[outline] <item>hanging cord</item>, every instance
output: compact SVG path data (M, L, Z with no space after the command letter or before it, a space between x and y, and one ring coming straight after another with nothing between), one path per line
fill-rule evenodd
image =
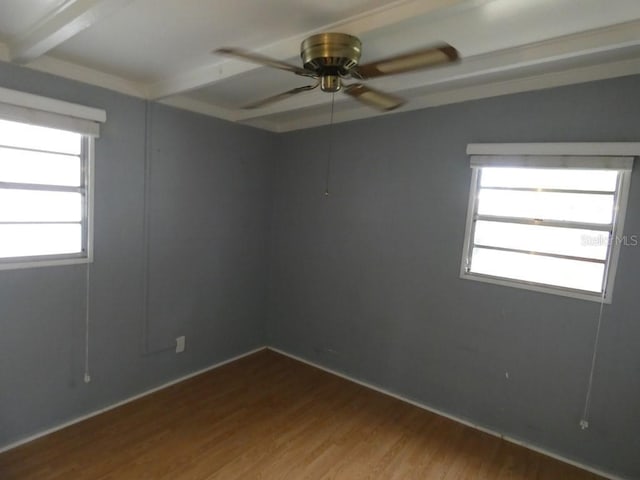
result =
M605 293L603 292L601 300L598 319L591 364L587 390L585 399L585 403L582 417L579 423L579 425L583 430L589 428L588 416L590 411L592 390L595 367L596 366L598 349L603 313Z
M90 347L89 343L90 337L90 295L91 273L91 264L89 261L86 265L85 290L85 343L84 382L88 384L91 380L89 361L89 355Z
M335 92L332 93L331 104L330 122L329 129L329 145L327 151L327 157L326 180L326 186L324 194L325 196L329 196L330 192L330 183L331 165L331 161L333 145L333 132L335 96Z
M589 423L588 419L591 405L591 400L594 375L597 359L602 321L606 294L606 290L608 283L610 257L606 264L603 279L603 289L601 298L596 331L594 341L591 365L589 376L587 389L582 417L579 423L580 428L583 430L589 428ZM614 237L609 241L616 241ZM611 246L609 248L611 251Z
M589 428L589 416L591 405L592 390L600 338L605 299L608 286L608 277L610 273L610 264L612 260L612 250L615 245L610 242L617 242L618 238L614 229L609 237L608 254L603 275L603 285L596 331L594 341L591 365L583 412L579 425L582 430ZM619 210L618 211L619 200L618 196L624 179L619 173L618 178L618 186L616 190L615 206L613 214L613 224L615 225L618 220Z

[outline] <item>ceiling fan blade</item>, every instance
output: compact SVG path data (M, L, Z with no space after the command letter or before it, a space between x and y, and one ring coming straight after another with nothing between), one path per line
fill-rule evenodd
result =
M253 109L260 108L265 106L285 99L300 93L312 90L318 87L319 83L314 84L316 85L311 85L299 87L281 93L258 101L247 105L242 108L246 109Z
M401 97L374 89L361 84L352 84L344 87L344 92L360 102L383 111L389 111L399 107L406 103L406 100Z
M299 67L259 54L235 48L221 48L214 50L214 53L230 56L267 66L291 72L301 76L316 77L315 73Z
M446 63L453 62L459 59L459 55L456 49L448 44L444 44L436 47L428 48L362 65L353 68L350 72L353 77L363 80L373 78L419 70Z

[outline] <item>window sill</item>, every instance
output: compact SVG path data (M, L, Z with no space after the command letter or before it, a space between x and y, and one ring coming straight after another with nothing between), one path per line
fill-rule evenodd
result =
M494 277L487 275L474 273L462 272L460 275L460 279L471 280L503 286L528 290L537 292L557 295L577 299L586 300L600 303L604 301L601 293L592 293L580 290L575 290L567 288L550 286L531 282ZM612 295L605 295L604 304L611 304L612 300Z
M62 266L84 264L90 263L94 262L92 258L83 257L81 258L68 258L44 260L26 260L18 262L5 262L7 263L0 262L0 270L13 270L44 267Z

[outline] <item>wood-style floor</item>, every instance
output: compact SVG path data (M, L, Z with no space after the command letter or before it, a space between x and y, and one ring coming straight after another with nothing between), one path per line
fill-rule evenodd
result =
M433 414L270 351L264 351L193 378L0 455L0 476L1 480L164 479L178 480L231 479L403 479L513 479L595 479L599 477Z

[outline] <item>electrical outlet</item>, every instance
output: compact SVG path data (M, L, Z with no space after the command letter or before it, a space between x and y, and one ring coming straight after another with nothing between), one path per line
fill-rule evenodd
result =
M176 353L180 353L184 352L185 348L185 336L181 336L176 338Z

